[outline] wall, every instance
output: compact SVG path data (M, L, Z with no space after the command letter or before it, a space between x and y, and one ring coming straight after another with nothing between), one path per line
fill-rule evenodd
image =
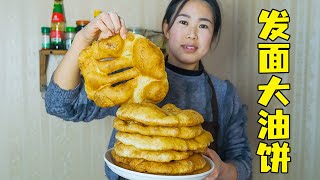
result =
M259 174L260 160L256 155L253 162L254 172L254 179L318 179L319 174L318 169L320 156L316 153L319 148L319 140L320 134L317 128L320 125L317 119L317 113L320 109L319 106L320 102L319 93L320 79L318 78L320 74L319 52L320 40L320 23L314 17L319 17L319 12L314 8L320 5L319 1L312 0L304 1L295 0L291 1L286 0L280 1L231 1L227 0L222 2L224 14L224 27L220 45L208 60L208 68L211 72L215 72L221 76L232 80L238 89L243 102L249 105L248 132L253 152L255 152L259 142L257 138L258 132L260 125L256 123L259 117L257 113L264 107L257 104L258 99L262 93L257 90L257 84L265 84L270 80L270 75L258 75L258 54L257 43L265 42L257 38L262 28L262 24L258 24L258 16L262 8L268 10L275 9L280 10L287 9L291 20L288 32L291 36L289 42L291 43L290 56L290 74L277 74L284 79L282 83L291 83L291 90L287 92L282 91L288 98L291 102L284 111L291 115L290 126L291 132L290 137L291 155L292 161L289 166L289 174ZM275 108L284 108L276 98L272 98L270 105L264 109L273 114ZM285 41L277 40L275 42L280 43Z
M11 1L1 1L2 6L0 14L4 19L3 25L0 30L2 36L0 65L3 69L0 78L1 86L0 90L2 95L0 130L0 178L17 180L22 179L104 179L102 158L112 127L112 117L85 123L70 123L48 115L45 110L44 103L39 91L39 53L41 38L40 26L49 25L53 1L38 1L34 0L24 1L13 0ZM315 8L320 6L320 2L316 0L301 1L297 0L267 1L259 0L251 1L247 0L239 1L224 0L221 4L223 8L223 25L222 34L219 45L215 51L210 52L204 61L208 70L223 79L229 79L235 84L244 103L249 104L248 125L248 132L253 153L255 152L258 142L256 137L260 127L257 122L258 117L257 113L262 107L256 103L260 94L257 90L257 85L268 82L270 76L257 74L258 56L257 43L263 42L257 38L262 26L257 23L258 15L263 8L269 10L286 8L290 14L291 22L288 32L291 36L290 63L290 74L281 76L284 82L290 82L293 89L285 94L291 102L284 111L291 114L291 150L292 162L289 167L289 174L285 175L275 174L259 174L259 158L254 155L254 179L315 179L320 175L316 168L320 166L320 159L318 154L320 134L316 128L320 125L316 115L319 110L319 87L320 83L319 74L320 22L314 19L320 15ZM94 9L102 9L115 11L125 19L128 26L138 26L156 30L160 30L160 25L168 0L137 0L133 1L125 0L93 1L77 0L70 0L64 2L68 25L74 26L77 19L92 19ZM61 56L51 57L48 72L49 77L60 60ZM274 97L267 110L272 110L276 107L282 107Z

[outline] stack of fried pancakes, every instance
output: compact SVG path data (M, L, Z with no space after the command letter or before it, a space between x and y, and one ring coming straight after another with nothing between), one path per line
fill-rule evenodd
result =
M163 100L168 91L168 84L164 58L161 50L145 37L128 32L126 40L117 35L107 39L98 40L82 51L79 57L79 67L84 78L85 82L85 88L88 98L92 100L100 107L112 107L116 105L120 105L114 123L114 127L119 131L116 135L117 141L112 152L113 157L117 165L132 170L146 173L171 175L194 174L204 172L210 169L210 165L204 159L201 154L205 149L213 140L210 133L202 129L201 124L204 121L202 116L197 112L193 110L182 110L171 104L167 104L161 108L151 103L157 103Z
M172 104L166 104L161 108L151 103L131 103L122 105L118 110L114 122L114 128L118 130L116 137L117 141L112 152L112 155L117 165L135 171L156 174L174 175L193 174L204 172L210 169L210 165L206 161L201 154L205 149L213 140L212 135L208 132L202 129L201 124L204 121L202 115L192 109L182 110Z

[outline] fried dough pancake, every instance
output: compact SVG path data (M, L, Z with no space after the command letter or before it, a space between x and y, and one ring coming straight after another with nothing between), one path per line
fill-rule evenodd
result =
M156 162L169 162L173 160L181 160L186 159L191 155L194 153L191 151L186 151L186 152L170 150L158 151L140 150L131 145L126 145L122 143L118 140L115 144L114 149L115 153L119 156L130 158L138 158Z
M159 136L165 136L176 137L184 139L190 139L200 135L203 130L202 126L201 125L191 126L170 127L160 126L146 126L141 123L140 123L133 121L124 121L119 118L115 118L113 126L119 131L131 133L138 133L143 135L147 135L154 136L154 135Z
M174 105L174 104L169 103L162 106L164 107L160 108L168 115L175 115L177 114L182 110Z
M210 164L207 161L206 164L202 169L196 170L190 173L181 174L182 175L191 175L203 173L209 171L211 168ZM114 163L118 166L129 170L135 171L134 170L129 164L122 163L115 160L114 159ZM180 174L176 174L179 175L180 175ZM164 175L166 175L165 173Z
M207 162L206 163L206 164L202 169L196 170L189 174L198 174L209 171L211 168L210 164Z
M192 151L195 153L199 153L203 154L206 150L207 147L203 147L205 148L200 148Z
M206 164L206 160L199 154L194 154L189 157L189 158L182 160L167 162L156 162L148 161L143 159L131 158L127 158L119 156L113 151L112 150L112 155L115 160L116 161L122 163L127 164L134 170L139 172L143 172L155 174L168 174L173 175L191 173L195 171L203 168Z
M136 147L137 148L144 150L174 150L179 151L196 150L198 149L207 147L213 140L213 138L210 132L203 130L203 132L198 136L192 139L184 139L172 137L154 136L146 136L138 134L133 134L122 132L117 132L116 137L116 139L127 145L132 145Z
M204 120L201 114L191 109L182 110L178 108L172 104L167 104L161 108L151 103L128 103L121 106L116 113L116 116L121 119L126 121L129 120L133 120L141 123L146 125L157 126L194 126L202 123Z
M130 170L135 171L134 169L130 167L130 165L125 163L119 162L115 160L112 160L115 162L113 163L120 167Z
M133 103L146 102L157 103L163 100L168 91L168 86L167 75L165 69L165 63L163 54L159 47L158 47L149 40L141 35L135 34L128 32L127 37L124 41L119 34L105 39L97 40L90 46L81 51L78 61L79 67L84 78L85 82L85 90L89 99L93 100L99 107L110 107L128 102Z

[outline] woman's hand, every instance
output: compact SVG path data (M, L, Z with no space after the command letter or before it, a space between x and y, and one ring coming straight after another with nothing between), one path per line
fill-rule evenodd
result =
M80 31L77 34L77 38L81 40L81 43L86 46L90 45L92 42L98 39L105 38L116 35L116 34L120 34L123 39L127 38L126 37L126 32L127 32L124 20L120 17L114 12L104 12L95 18Z
M222 179L230 180L235 179L237 178L237 174L236 169L234 165L230 163L226 163L221 160L219 156L214 150L207 148L204 154L210 158L213 161L215 165L214 169L210 175L205 179L208 180L224 180Z

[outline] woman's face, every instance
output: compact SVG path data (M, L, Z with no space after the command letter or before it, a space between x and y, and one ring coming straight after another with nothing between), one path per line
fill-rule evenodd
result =
M164 33L168 40L168 46L169 62L174 65L186 69L193 70L197 67L198 63L207 53L210 48L211 42L213 37L214 25L212 11L210 5L206 2L202 0L191 0L187 2L178 15L170 30L167 32L168 26L166 23L164 26Z

